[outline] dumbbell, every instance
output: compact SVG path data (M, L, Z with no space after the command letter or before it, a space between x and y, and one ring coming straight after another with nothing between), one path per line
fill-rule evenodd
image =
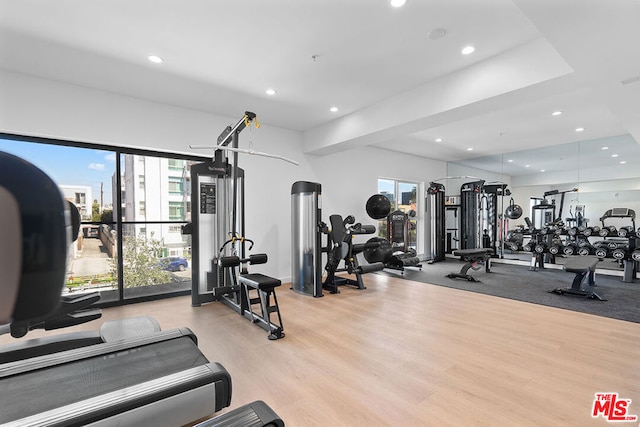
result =
M591 236L594 231L594 229L590 227L587 227L582 233L583 235L587 237Z
M601 237L607 237L609 234L609 229L605 227L603 227L603 228L599 230L598 235Z
M640 249L637 249L632 252L631 257L634 261L640 261Z
M578 249L578 255L582 256L586 256L590 254L590 246L586 245L582 246Z
M617 231L618 236L624 238L634 233L633 227L629 226L627 227L622 227Z
M523 245L522 250L526 252L531 252L533 250L533 246L535 246L530 242L528 243Z
M570 236L574 236L578 235L579 231L578 228L574 227L572 227L568 229L568 235Z
M560 245L556 244L552 244L549 248L549 253L553 254L554 255L558 254L560 251Z
M535 245L534 250L537 253L544 253L546 249L546 244L542 243L540 243Z
M520 248L518 243L516 242L510 242L509 241L508 246L511 251L518 251Z
M626 252L624 249L618 248L619 249L615 249L612 253L612 257L616 259L617 260L621 260L625 258L626 256Z
M569 244L565 246L564 246L562 250L563 254L567 256L572 255L574 254L575 250L575 248L573 244Z
M612 250L614 250L618 248L618 242L614 242L612 241L607 243L607 247Z
M596 249L595 254L598 258L606 258L608 253L607 249L601 247L601 248Z

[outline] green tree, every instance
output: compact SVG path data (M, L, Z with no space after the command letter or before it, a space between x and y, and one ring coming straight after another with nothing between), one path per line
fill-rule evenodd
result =
M106 223L108 224L113 222L113 210L105 210L101 213L100 218L100 222L102 223Z
M97 200L94 199L92 206L92 217L91 221L94 222L99 222L101 218L100 210L100 206Z
M124 237L123 246L123 286L127 288L145 286L150 286L172 282L172 276L170 272L164 270L161 262L158 257L162 252L161 241L143 236L128 235ZM111 259L111 271L113 275L117 274L117 259Z

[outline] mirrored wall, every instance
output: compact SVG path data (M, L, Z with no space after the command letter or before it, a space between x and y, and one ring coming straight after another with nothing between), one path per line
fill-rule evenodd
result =
M452 248L464 248L464 232L461 228L459 207L469 183L482 182L485 186L498 184L505 189L495 209L497 228L494 245L499 248L500 255L508 256L522 251L522 241L519 250L510 250L507 234L514 230L544 229L552 224L565 229L564 234L572 227L588 233L603 227L614 227L618 230L628 227L640 227L632 214L640 212L640 145L629 134L611 137L585 140L547 147L511 151L507 149L499 155L472 158L448 164L448 178L443 181L447 196L447 228L451 230ZM494 220L478 209L477 218L483 229ZM521 208L522 216L508 215L514 206ZM594 253L594 238L589 237L586 241ZM485 208L486 200L481 200L480 208ZM611 250L606 254L611 258Z

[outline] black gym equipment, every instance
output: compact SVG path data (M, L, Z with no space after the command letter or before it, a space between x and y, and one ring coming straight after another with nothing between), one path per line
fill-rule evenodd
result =
M227 426L246 427L284 427L284 423L280 417L267 405L262 401L256 401L228 412L213 419L204 421L193 427L223 427Z
M366 289L362 280L362 275L368 273L381 270L386 266L381 262L364 265L359 264L357 254L365 251L365 249L375 247L377 243L369 242L362 244L354 244L352 239L355 235L375 233L375 226L356 223L354 217L350 215L343 219L341 215L334 214L330 216L331 230L325 226L321 227L327 235L327 245L325 249L327 253L327 262L325 268L327 276L322 285L324 289L328 290L333 294L339 293L338 286L345 285L351 285L361 290ZM355 280L335 274L339 272L345 272L355 275ZM339 267L343 261L343 268Z
M513 198L511 198L509 204L505 210L505 216L509 219L515 220L520 218L523 214L523 210L521 206L516 204L515 203Z
M467 249L457 250L452 253L456 256L460 256L465 263L459 273L451 273L445 276L454 279L459 278L475 282L480 282L476 278L468 274L468 269L479 270L483 264L485 267L485 272L489 273L491 270L491 256L493 253L493 249L489 248L475 248L473 249Z
M485 216L482 227L483 233L481 247L491 248L496 256L503 253L502 244L504 231L503 230L505 222L501 214L504 203L504 196L508 196L512 193L507 189L507 185L502 183L486 183L483 187L483 198L485 206ZM518 210L518 205L512 204L512 214L516 214Z
M445 245L446 226L445 222L445 188L442 184L431 182L426 195L425 201L426 217L429 221L426 227L426 239L428 262L431 263L445 260L445 254L446 250Z
M12 224L20 224L9 230L3 220L3 245L2 268L4 279L13 285L8 293L1 298L3 306L12 307L13 315L12 321L18 323L24 321L37 321L55 311L60 303L60 297L66 271L67 248L71 237L71 224L67 225L65 218L65 211L68 207L55 183L43 172L27 161L7 153L0 152L2 202L3 217ZM33 295L40 296L34 301Z
M369 216L373 219L379 220L386 218L391 210L391 206L390 201L387 197L381 194L375 194L368 199L366 203L366 211Z
M214 295L217 291L217 296L231 304L237 310L243 309L242 314L252 322L269 332L268 339L273 340L279 339L284 337L281 315L279 309L275 288L281 285L280 280L258 273L248 273L245 267L236 277L236 267L248 264L252 265L265 264L267 260L267 254L253 254L246 258L242 259L237 256L221 256L218 260L218 269L222 272L228 269L232 277L232 282L239 283L239 286L225 288L219 287L214 290ZM277 313L278 323L271 322L271 313ZM260 310L257 314L252 308L256 305L260 305ZM220 250L221 254L226 244L234 242L230 238ZM251 291L255 291L257 296L252 298ZM273 296L273 304L270 302ZM244 239L252 243L249 239Z
M307 181L299 181L292 184L291 195L291 225L292 284L291 289L298 293L322 298L322 233L319 225L321 222L322 214L320 201L321 197L321 184Z
M582 284L586 281L591 286L596 286L595 281L595 272L599 259L587 258L578 257L580 258L571 258L565 263L563 267L565 271L575 274L571 287L565 288L557 288L548 292L562 295L567 294L582 296L592 299L596 299L602 301L606 301L606 300L593 291L586 290L582 288Z
M245 292L248 282L239 281L240 273L245 274L247 270L246 243L244 207L244 170L238 167L238 142L240 132L250 125L257 115L251 112L246 112L236 125L227 127L218 138L218 145L212 160L191 166L192 236L193 267L192 272L192 306L197 307L204 303L219 301L250 320L255 321L250 304L250 300L246 298ZM284 337L281 322L277 324L259 321L255 323L266 330L270 339ZM221 265L220 259L236 255L241 261L238 266ZM233 164L229 163L225 149L230 143L233 154ZM269 293L275 294L274 285ZM274 281L278 279L268 278Z
M606 211L600 218L602 226L599 235L606 238L602 242L598 242L600 252L607 251L607 255L609 255L618 261L623 267L623 282L634 282L637 278L640 263L635 259L633 255L636 251L640 243L640 239L635 232L636 226L635 222L636 214L633 209L625 208L613 208ZM627 219L632 224L629 226L622 226L618 229L613 225L604 223L612 218Z
M508 184L500 183L486 183L482 180L465 183L460 188L460 249L472 249L485 247L493 250L494 256L502 256L503 250L505 220L502 214L504 203L504 196L508 196L512 193L506 188Z
M406 213L400 210L397 210L387 215L387 238L391 245L392 256L385 266L385 267L399 270L403 272L405 267L414 267L419 269L423 268L414 248L409 247L409 239L411 227L416 225L409 219L415 215L415 211L410 211L410 213Z
M460 191L461 198L460 201L460 224L461 228L460 237L460 249L474 249L482 246L482 225L483 197L482 193L485 180L479 180L462 184Z

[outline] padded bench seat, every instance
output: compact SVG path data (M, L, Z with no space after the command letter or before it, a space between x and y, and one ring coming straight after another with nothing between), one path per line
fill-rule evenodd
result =
M270 277L260 273L252 273L250 274L244 274L240 276L240 281L244 284L253 288L265 291L276 287L281 286L281 281L277 279Z
M559 294L568 294L582 296L602 301L606 301L606 300L593 291L583 290L582 285L586 279L589 286L596 286L595 281L595 275L596 267L600 260L598 258L582 257L574 257L568 259L562 268L567 272L575 274L571 287L563 288L557 288L548 292Z
M269 331L268 339L273 340L283 338L285 335L283 331L282 320L276 295L275 288L281 286L281 280L270 277L260 273L249 273L239 275L239 281L243 288L245 297L247 302L247 309L244 315L254 323L260 323L263 327ZM271 320L271 313L276 313L278 318L278 323L274 324ZM260 312L256 313L252 307L258 303L260 307ZM257 297L251 297L250 290L258 293ZM273 297L273 305L271 302L271 297Z
M462 260L466 262L464 266L461 269L459 273L451 273L446 276L450 278L460 278L475 282L479 281L467 273L469 269L477 270L480 268L479 264L485 264L485 272L489 273L491 266L491 256L494 252L492 248L471 248L469 249L461 249L453 251L453 255L460 256Z

